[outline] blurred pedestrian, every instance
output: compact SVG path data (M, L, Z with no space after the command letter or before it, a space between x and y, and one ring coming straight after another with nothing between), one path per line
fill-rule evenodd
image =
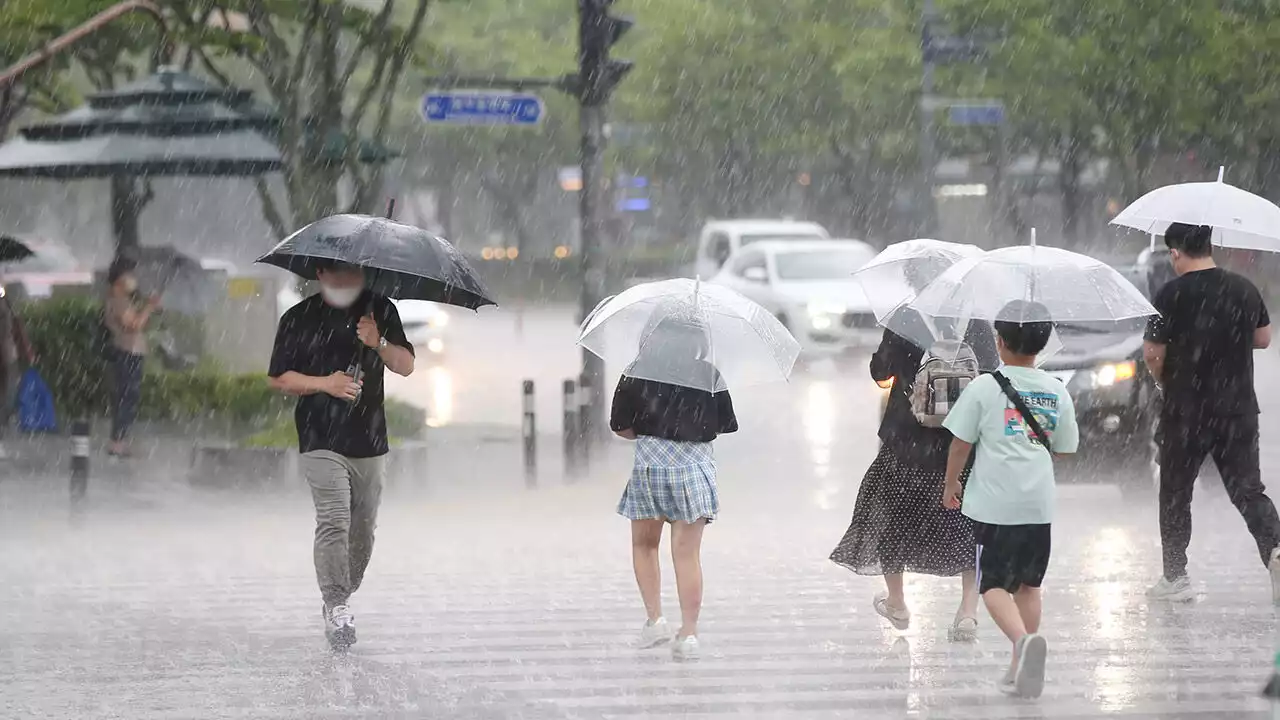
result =
M21 363L25 361L29 366L35 362L35 355L20 318L2 287L0 287L0 461L9 458L8 449L3 443L10 429L16 407L17 391L22 373Z
M720 434L737 432L738 426L728 390L711 392L623 375L613 397L610 427L620 437L637 441L632 473L616 512L631 520L633 568L647 615L640 637L640 647L655 647L673 639L661 606L659 551L664 524L671 526L671 544L682 623L674 637L673 655L678 660L695 659L699 653L698 622L704 593L700 551L704 528L717 517L719 507L712 441ZM699 331L685 328L686 338L694 348L690 352L718 376L705 360L707 347L700 338L686 336ZM648 342L645 347L668 358L669 343L660 351L658 342ZM682 342L673 335L682 331L670 328L669 342Z
M997 345L1003 364L996 372L978 378L967 386L943 423L952 434L942 504L958 510L977 524L978 558L978 589L993 620L1013 644L1011 666L997 685L1003 693L1038 698L1043 688L1047 644L1039 633L1041 618L1040 588L1050 560L1052 518L1055 502L1054 454L1075 453L1079 439L1074 404L1063 383L1035 367L1037 355L1044 350L1054 329L1044 306L1019 300L1006 305L997 317L1027 318L1027 322L996 321ZM972 456L972 470L967 484L962 483L962 475Z
M1270 318L1262 295L1247 278L1217 267L1213 258L1210 227L1172 223L1164 235L1178 278L1165 285L1152 302L1159 313L1148 325L1144 353L1147 367L1164 392L1158 437L1160 468L1160 527L1163 550L1163 577L1147 592L1151 598L1176 601L1193 600L1195 593L1187 574L1187 550L1191 536L1191 505L1194 483L1207 454L1213 457L1226 490L1254 538L1263 563L1270 569L1274 602L1280 603L1280 517L1262 482L1259 461L1259 411L1254 384L1253 350L1267 348L1271 342Z
M893 381L879 430L882 447L861 481L849 529L829 557L834 562L860 575L883 575L887 589L873 597L874 610L900 631L909 629L911 616L904 594L904 572L946 577L961 576L961 601L948 633L951 640L964 642L976 640L978 595L975 591L973 523L959 511L941 507L937 500L943 488L950 433L941 427L925 427L917 418L912 407L913 392L926 350L887 329L870 363L871 376L878 382ZM972 322L966 329L965 342L974 353L980 368L989 370L999 364L989 325ZM912 262L904 272L917 293L938 272ZM917 338L931 336L919 314L906 307L898 311L912 317L898 317L894 326L903 329L919 324L920 331L908 333Z
M407 339L396 307L389 299L366 290L363 268L332 262L317 269L320 291L287 310L280 321L268 373L275 388L298 397L295 413L302 470L311 489L316 513L314 564L323 601L322 616L326 637L335 649L345 648L356 642L355 619L349 605L350 597L360 586L372 554L377 515L382 491L383 458L389 450L384 403L384 369L406 377L415 370L414 348Z
M159 307L161 298L153 293L141 302L138 297L138 279L136 273L136 263L127 259L117 259L108 270L108 287L104 307L104 322L110 334L109 362L112 378L112 430L108 453L114 457L124 457L130 454L128 438L136 417L140 401L144 362L148 351L146 331L154 313Z

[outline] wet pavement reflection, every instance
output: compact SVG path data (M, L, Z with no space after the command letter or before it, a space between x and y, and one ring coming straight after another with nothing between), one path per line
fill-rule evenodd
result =
M959 579L908 576L906 590L914 615L912 629L899 634L881 623L870 606L880 580L855 576L825 560L847 525L861 476L876 452L880 393L861 362L812 364L790 383L735 395L743 430L718 442L722 515L706 532L702 660L678 665L664 649L637 651L631 641L644 617L631 574L627 525L613 513L629 468L628 444L612 441L572 483L561 478L555 462L559 382L576 367L571 316L563 310L529 308L520 340L508 315L455 316L441 360L388 390L423 406L432 422L426 461L411 470L421 484L391 485L384 500L374 561L354 604L361 640L346 657L324 650L311 562L312 509L304 491L177 494L160 504L102 509L70 527L64 508L26 505L17 482L0 482L0 571L10 593L0 608L5 640L0 646L0 717L101 718L470 718L735 717L802 718L1267 717L1269 708L1257 694L1270 669L1275 627L1269 585L1243 523L1225 497L1199 495L1190 570L1201 591L1197 602L1175 608L1150 604L1142 594L1160 567L1154 499L1126 498L1102 482L1063 485L1045 594L1045 628L1051 651L1045 696L1033 703L1005 699L994 689L1009 648L984 615L976 645L954 645L945 638L959 601ZM551 438L538 488L526 490L519 465L520 380L536 380L540 426ZM1280 413L1279 357L1258 358L1264 412ZM1279 431L1264 414L1264 474L1280 472ZM679 616L672 573L665 564L664 603L669 619Z

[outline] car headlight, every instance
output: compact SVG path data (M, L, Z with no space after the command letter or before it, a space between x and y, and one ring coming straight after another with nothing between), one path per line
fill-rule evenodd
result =
M830 303L815 302L808 304L807 309L812 327L816 330L828 330L835 324L835 320L845 312L847 308L842 305Z
M435 328L442 328L448 325L449 320L449 316L445 311L440 311L433 314L428 321L428 326Z
M1094 387L1108 387L1133 378L1136 373L1136 364L1133 360L1124 362L1107 364L1094 369L1093 381Z

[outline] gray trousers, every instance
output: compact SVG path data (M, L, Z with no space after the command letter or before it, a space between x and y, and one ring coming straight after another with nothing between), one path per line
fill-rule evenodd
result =
M301 469L311 489L316 512L316 527L314 543L314 560L319 587L327 608L347 603L350 596L359 588L372 554L377 513L381 498L383 458L350 458L328 451L321 450L304 453L301 459Z

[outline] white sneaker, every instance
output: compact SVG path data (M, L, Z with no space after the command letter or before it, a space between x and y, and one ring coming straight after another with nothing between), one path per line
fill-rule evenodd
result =
M326 637L334 649L345 649L356 643L355 621L348 606L343 603L332 608L322 607L322 616L324 620Z
M1014 678L1014 683L1017 694L1021 697L1034 699L1042 695L1047 657L1047 644L1044 638L1036 634L1027 634L1021 639L1019 646L1017 667Z
M656 620L646 622L641 631L639 641L639 647L642 649L652 648L663 644L672 640L674 635L671 631L665 618L661 617Z
M1189 602L1195 599L1195 590L1188 577L1184 575L1172 581L1162 576L1159 581L1149 588L1146 593L1147 597L1156 600L1172 602ZM1273 578L1276 576L1273 570Z
M884 591L875 596L873 603L873 607L877 614L889 621L896 630L903 631L908 629L910 625L911 613L905 608L892 608L887 603L888 595Z
M697 659L699 655L699 642L696 636L690 636L680 638L676 638L672 648L673 659L684 661Z
M1280 546L1272 551L1271 558L1268 567L1271 581L1274 605L1280 606Z

